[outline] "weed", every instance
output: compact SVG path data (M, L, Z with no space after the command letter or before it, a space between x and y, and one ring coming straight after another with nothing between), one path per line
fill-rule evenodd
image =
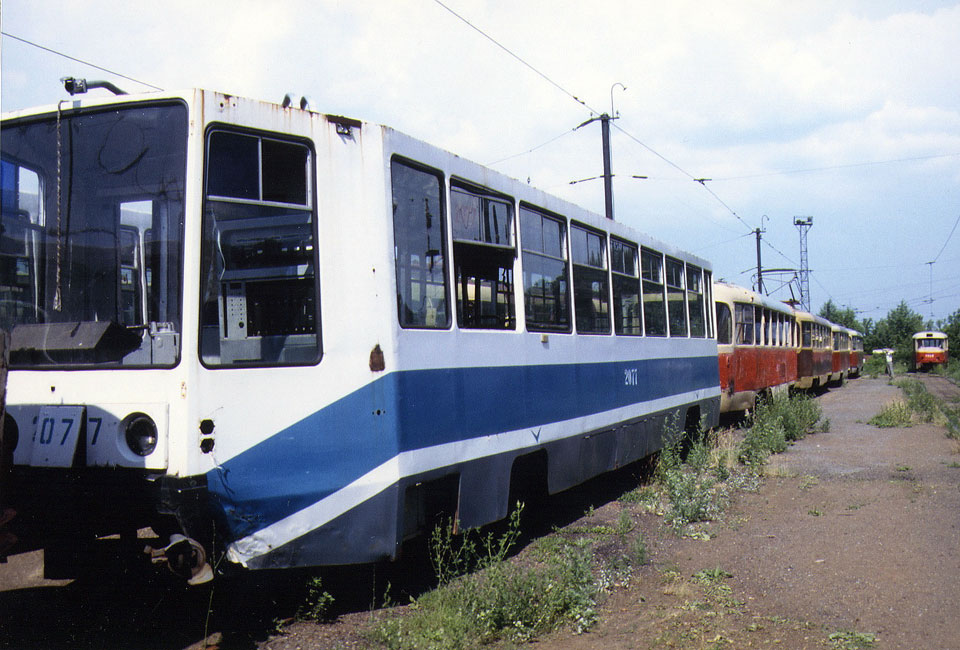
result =
M644 536L640 532L633 540L630 545L630 547L632 558L639 566L645 565L648 561L649 557L647 546Z
M436 589L416 598L405 615L385 615L374 621L370 634L378 642L391 649L424 648L455 649L484 646L502 639L526 641L541 633L569 623L578 633L587 629L596 621L595 605L597 586L592 572L594 557L589 541L581 539L559 543L543 561L530 566L503 561L503 556L515 541L516 522L511 521L510 529L499 538L488 537L483 543L483 552L473 560L482 566L477 572L452 578ZM433 551L433 555L449 562L458 555L453 549ZM432 536L443 546L448 545L446 533L442 531ZM447 577L452 570L437 571Z
M481 569L504 560L507 554L520 535L520 519L524 506L519 502L510 515L506 532L498 537L491 533L481 538L475 529L464 531L462 535L454 535L455 528L452 520L443 525L436 526L432 532L429 545L431 562L439 584L444 585L469 572Z
M899 399L895 399L882 407L880 412L869 420L868 423L879 428L910 427L912 423L911 413L905 402Z
M718 566L712 569L703 569L699 571L692 576L695 581L704 584L715 584L720 583L724 580L734 576Z
M839 650L862 650L874 647L877 638L875 634L845 630L841 630L829 635L829 639L834 649Z
M789 443L798 440L815 431L829 429L828 421L821 421L822 412L819 405L807 396L798 396L790 397L782 394L760 402L751 419L751 424L740 447L739 458L744 464L756 468L762 467L770 453L780 453L786 450Z
M631 532L634 528L635 524L628 510L621 510L618 517L617 524L614 531L618 536L622 537Z
M897 472L907 472L911 470L911 467L906 465L898 465L894 467Z
M947 465L947 467L952 468L960 468L960 462L954 461Z
M824 512L818 508L814 508L810 510L809 509L808 514L812 516L821 516L825 513Z
M805 475L801 480L799 487L802 490L808 490L813 487L819 484L819 478L815 476L811 475Z
M320 576L312 576L307 584L307 594L303 602L297 610L296 617L298 620L319 622L327 620L330 613L330 609L335 600L331 594L323 589L322 584L322 580Z

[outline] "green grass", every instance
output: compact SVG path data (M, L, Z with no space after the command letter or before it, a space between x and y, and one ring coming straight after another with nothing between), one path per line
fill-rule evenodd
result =
M740 461L749 466L761 467L770 454L784 452L790 443L801 439L812 432L829 430L829 421L822 418L822 410L816 401L804 395L792 396L778 395L760 403L754 413L739 452Z
M909 427L914 420L925 423L932 423L946 428L948 437L960 440L960 406L949 404L940 398L928 392L923 382L915 379L903 379L895 383L903 392L905 400L896 400L884 406L882 411L867 422L879 427Z
M858 632L849 630L840 630L840 631L830 634L828 638L835 650L863 650L874 647L877 638L875 634Z
M578 633L590 628L596 620L596 599L598 590L593 573L594 556L590 540L581 538L570 540L553 537L554 543L536 558L520 563L505 560L506 554L516 541L519 529L519 512L517 508L506 532L499 536L466 533L454 537L451 525L437 528L431 537L431 555L440 586L413 600L406 612L387 613L376 618L369 632L371 639L389 648L398 650L415 649L458 650L462 648L476 648L503 641L525 642L540 634L569 624Z
M896 399L882 406L880 412L869 420L868 423L876 427L881 428L908 427L912 425L912 416L907 403L900 399Z

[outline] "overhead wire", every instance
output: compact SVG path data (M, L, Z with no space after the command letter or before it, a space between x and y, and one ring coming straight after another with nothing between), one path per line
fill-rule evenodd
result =
M930 264L936 263L940 256L942 254L957 228L958 224L960 224L960 216L959 214L949 234L940 250L937 255L934 259Z
M478 26L440 0L434 0L435 3L472 29L571 99L596 114L602 113L591 106L509 48ZM751 226L712 190L705 183L710 179L698 178L650 147L614 123L615 128L648 151L679 171L690 179L700 183L713 197L717 201L747 228L753 230ZM528 153L557 139L562 136L557 137L528 151L510 156L497 162L505 160Z
M577 103L595 113L599 114L600 112L590 106L585 102L518 55L466 18L445 4L440 0L434 0L434 2L471 28L533 72L566 95Z
M164 89L149 83L109 69L87 61L66 54L51 48L39 44L29 40L9 33L4 31L0 31L3 36L13 39L34 47L54 54L62 57L91 67L114 76L128 80L159 91L165 90Z
M560 139L575 132L577 128L572 128L555 136L548 140L525 151L514 154L486 164L486 165L491 167L498 164L517 157L531 153Z
M910 157L877 161L872 161L802 169L776 171L745 175L712 179L718 182L724 181L743 180L773 176L836 170L843 169L895 163L929 160L943 158L960 156L960 153L949 153L924 156Z

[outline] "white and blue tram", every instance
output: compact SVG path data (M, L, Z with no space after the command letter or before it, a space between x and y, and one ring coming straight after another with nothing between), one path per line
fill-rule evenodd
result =
M21 549L46 547L49 573L69 574L97 539L150 527L164 540L152 554L196 582L210 578L209 559L218 556L252 569L358 563L397 557L401 544L447 512L466 529L502 519L519 484L555 493L660 449L666 420L676 418L682 426L716 422L720 399L710 265L706 261L384 126L197 89L186 93L71 99L53 107L4 114L2 132L2 235L0 239L0 325L12 334L3 454L11 465L0 497L16 510Z

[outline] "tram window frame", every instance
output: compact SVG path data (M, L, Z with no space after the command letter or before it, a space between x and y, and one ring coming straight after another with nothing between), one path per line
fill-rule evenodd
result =
M755 330L754 325L755 311L752 304L747 303L735 302L734 309L735 341L736 345L754 345L754 338Z
M668 256L665 259L665 279L667 298L667 306L670 337L679 338L687 338L689 333L689 325L687 311L685 265L682 260Z
M689 320L689 337L694 338L705 338L707 333L704 310L703 271L700 267L687 263L686 268L687 307ZM695 309L698 319L694 318Z
M268 131L238 128L223 124L210 124L204 137L203 243L201 253L201 290L199 356L202 364L209 368L315 365L322 359L322 340L315 175L316 153L310 140Z
M729 345L733 343L733 315L729 304L722 302L716 302L716 309L717 333L717 343L720 345Z
M610 299L610 284L607 261L606 234L571 221L570 228L570 237L573 278L574 308L577 334L610 334L611 328Z
M715 325L714 319L716 315L714 310L709 307L714 304L712 288L712 272L703 268L704 288L704 296L707 332L706 338L713 339L717 332Z
M521 261L523 276L525 321L526 330L534 332L568 333L572 331L569 261L567 250L567 219L563 217L521 202L519 210ZM549 223L549 231L544 227Z
M644 331L646 336L668 337L664 274L663 267L663 254L656 250L641 246L640 256L641 264L641 281L644 321Z
M459 179L451 179L450 194L451 229L453 236L453 258L457 321L460 329L516 330L515 282L516 236L513 198ZM506 211L505 220L498 219L498 207Z
M615 334L626 336L643 336L642 302L639 273L639 246L631 242L611 236L610 243L611 275L612 279Z
M390 177L398 322L403 329L445 330L451 327L450 302L447 268L447 230L446 221L445 182L443 172L401 156L393 155L390 162ZM403 204L417 206L410 210L402 210L397 196L407 200ZM417 194L417 178L422 185L421 192ZM432 234L438 234L436 243L431 240ZM439 222L439 232L435 233L435 222ZM423 218L419 217L421 203L423 207ZM404 178L402 174L419 174Z

